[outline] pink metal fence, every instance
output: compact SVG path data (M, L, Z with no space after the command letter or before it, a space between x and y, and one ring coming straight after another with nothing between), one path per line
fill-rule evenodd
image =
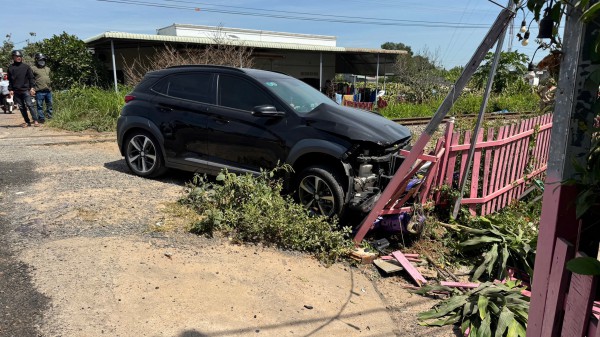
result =
M541 116L523 120L515 124L480 131L476 138L476 146L465 195L461 201L461 205L468 205L471 214L485 215L499 210L509 205L511 201L522 195L528 182L546 171L552 123L552 114L546 114ZM464 134L454 131L454 123L451 121L446 124L446 131L444 137L438 141L436 148L444 147L445 151L433 178L433 186L447 185L453 187L460 186L460 180L467 166L467 159L472 135L472 131L466 131ZM439 192L434 198L439 202Z

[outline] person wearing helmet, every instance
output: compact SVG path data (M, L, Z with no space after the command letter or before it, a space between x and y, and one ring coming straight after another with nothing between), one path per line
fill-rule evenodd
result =
M12 53L13 63L8 67L9 93L14 98L14 103L19 105L20 110L25 122L21 126L26 127L31 126L31 121L28 115L27 109L29 109L35 126L39 126L36 110L35 112L31 96L35 82L32 70L30 66L23 62L23 53L19 50L13 50Z
M37 115L39 122L43 124L47 118L51 120L53 111L52 106L52 96L50 78L50 69L46 64L46 56L41 53L36 53L34 57L35 59L35 65L32 69L35 81L34 91L37 107ZM46 110L45 115L43 108L44 102L46 106Z

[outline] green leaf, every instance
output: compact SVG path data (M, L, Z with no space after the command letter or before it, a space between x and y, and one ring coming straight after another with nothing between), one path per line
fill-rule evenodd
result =
M463 247L469 246L473 246L482 244L486 243L499 242L503 241L501 239L497 237L483 236L482 237L470 239L466 241L460 243L460 246L465 246Z
M490 256L487 266L486 270L488 275L491 275L493 267L498 257L498 245L496 244L494 244L488 253Z
M478 333L478 336L485 337L490 337L492 336L491 327L491 318L492 317L488 316L481 322Z
M507 329L514 319L514 315L507 307L503 307L499 317L498 320L496 329L495 333L495 337L502 337Z
M494 263L497 258L497 244L494 244L490 250L484 255L484 260L477 268L474 272L472 277L471 280L474 281L478 281L484 271L488 270L488 274L490 273Z
M594 258L590 257L577 257L567 262L567 269L572 272L583 275L600 275L600 261Z
M223 173L219 173L216 178L216 181L224 181L225 179L225 175Z
M464 304L468 297L469 296L463 295L456 295L442 302L436 307L430 310L418 314L418 320L425 320L442 317L448 314Z
M486 318L487 314L487 309L488 303L489 301L487 297L480 295L478 297L478 301L479 315L482 321L483 320Z
M584 12L581 17L582 21L586 22L594 18L595 15L598 10L600 10L600 3L596 3L591 6L585 11Z

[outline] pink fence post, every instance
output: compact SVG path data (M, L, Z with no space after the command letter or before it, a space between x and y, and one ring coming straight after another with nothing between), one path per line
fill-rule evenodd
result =
M528 142L528 138L521 138L516 142L515 147L515 157L514 170L510 180L512 183L518 179L523 177L524 173L524 164L526 161L526 149L525 147ZM514 200L519 194L518 192L523 184L518 184L511 189L509 196L510 201ZM523 132L527 131L527 120L522 120L519 124L518 130L518 134L522 134Z
M500 179L502 171L502 166L504 158L504 146L500 145L496 147L494 155L494 169L492 175L493 183L491 192L497 191L500 187ZM503 140L508 131L506 126L501 126L496 140ZM492 200L491 207L491 211L493 212L497 210L497 206L498 198L496 197Z
M443 185L446 177L445 175L449 160L450 149L454 127L454 117L449 118L451 119L446 123L446 128L443 139L444 143L444 153L441 159L440 167L438 169L438 173L436 183L439 186ZM439 203L440 199L440 192L438 191L435 196L436 203Z
M468 156L468 149L471 144L471 138L472 140L471 133L473 133L469 130L467 130L464 135L464 137L463 141L461 145L465 146L466 148L467 149L461 151L461 162L459 172L459 177L458 184L460 187L463 182L460 180L463 179L463 175L466 169Z
M483 183L483 193L482 197L487 197L490 192L490 187L492 184L490 180L491 172L492 166L491 168L492 155L493 151L491 146L487 145L486 147L485 154L484 174ZM485 202L482 207L482 215L486 215L486 214L490 213L490 202ZM493 141L494 137L494 133L495 129L493 128L488 128L487 139L488 142Z
M560 337L560 332L561 324L560 320L564 305L565 294L568 287L569 273L566 267L566 262L575 256L574 246L562 238L558 238L556 241L549 280L549 284L545 309L544 317L547 323L542 326L542 336L555 337Z
M581 275L573 273L571 279L571 283L569 288L567 302L565 308L565 313L560 337L584 337L588 329L588 325L593 301L595 293L595 288L597 281L597 276ZM577 254L579 257L583 254Z
M471 172L472 177L471 180L470 198L477 198L479 185L479 174L481 163L481 156L482 148L476 148L473 156L473 160ZM483 140L483 129L480 129L477 136L476 140L476 144L480 144ZM476 216L477 204L470 204L469 207L470 213Z
M453 179L455 167L456 162L457 152L452 150L452 147L458 145L459 141L460 134L456 132L453 132L450 150L450 152L448 155L448 163L446 171L446 180L444 181L448 186L452 187L453 185Z

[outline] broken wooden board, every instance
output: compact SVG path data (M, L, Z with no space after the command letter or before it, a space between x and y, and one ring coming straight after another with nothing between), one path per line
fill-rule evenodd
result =
M377 259L373 261L373 264L383 271L388 274L403 270L405 269L395 260L388 260L388 261L381 259Z
M368 252L363 248L356 248L355 250L350 253L350 258L351 258L358 262L362 264L370 264L377 258L377 254L373 252Z
M419 286L421 286L427 282L423 276L421 274L407 259L402 252L398 251L396 251L392 253L392 255L402 266L409 274L417 284Z
M479 287L480 283L464 282L456 282L442 281L441 280L440 285L448 287L465 288L475 288Z

